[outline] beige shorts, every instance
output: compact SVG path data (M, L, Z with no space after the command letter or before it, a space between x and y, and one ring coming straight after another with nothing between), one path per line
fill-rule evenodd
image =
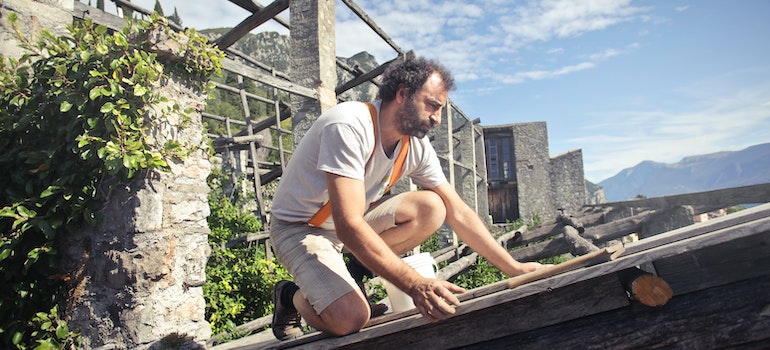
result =
M309 226L305 223L295 223L283 221L272 217L270 228L270 237L276 256L292 275L298 286L315 310L319 314L335 301L349 292L359 289L357 284L351 276L342 257L343 245L339 240L334 230L327 230ZM395 227L395 212L407 193L402 193L397 195L385 197L371 206L363 217L377 233L381 233L390 228Z

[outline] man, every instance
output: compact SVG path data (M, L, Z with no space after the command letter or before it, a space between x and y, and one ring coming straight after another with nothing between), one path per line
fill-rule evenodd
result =
M270 235L276 255L294 277L296 282L280 281L273 292L274 304L273 332L278 339L285 340L302 335L301 316L316 329L336 335L345 335L359 331L370 318L370 305L347 269L341 254L343 247L368 268L409 294L420 313L431 322L451 317L460 301L454 294L465 290L446 281L424 278L398 257L428 239L446 220L462 240L509 276L523 274L544 267L538 263L518 263L491 236L484 223L447 182L435 152L425 135L435 125L441 123L441 114L454 83L453 77L440 63L422 58L412 58L392 65L384 74L379 94L381 101L372 103L377 113L374 121L366 104L355 102L341 103L320 116L298 145L277 190L273 204ZM393 170L396 156L408 141L408 147L402 173L409 176L423 190L382 197L384 188ZM328 200L332 217L314 225L308 224Z

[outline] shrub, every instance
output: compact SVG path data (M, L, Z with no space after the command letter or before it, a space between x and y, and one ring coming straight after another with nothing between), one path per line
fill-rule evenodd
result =
M273 309L271 298L272 288L279 280L290 279L288 272L275 258L267 259L264 244L228 248L224 247L227 242L249 233L254 233L262 229L262 224L255 215L244 208L250 199L234 195L241 192L238 186L221 186L229 181L229 176L215 169L209 177L209 184L212 189L209 195L209 202L211 213L208 220L211 231L209 242L212 246L212 253L207 264L207 281L203 288L207 303L206 310L207 318L211 324L213 333L232 332L236 326L271 313ZM225 188L232 188L231 193L225 193Z

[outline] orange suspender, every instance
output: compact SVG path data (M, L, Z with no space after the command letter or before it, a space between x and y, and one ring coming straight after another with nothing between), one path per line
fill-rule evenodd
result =
M410 140L410 136L403 136L401 148L396 158L394 166L388 184L383 193L383 194L387 193L390 189L400 177L408 151ZM328 200L315 214L308 223L311 226L317 227L323 224L331 215L331 208ZM377 128L377 112L375 106L370 103L365 103L369 109L372 119L374 127L375 143L375 149L376 151Z

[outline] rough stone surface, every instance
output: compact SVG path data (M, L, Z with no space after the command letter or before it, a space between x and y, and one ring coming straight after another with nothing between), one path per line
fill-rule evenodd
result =
M141 349L172 347L184 349L202 348L211 334L211 327L205 319L205 302L202 291L205 275L205 266L210 250L207 240L209 231L206 219L209 214L207 177L211 169L202 135L201 113L206 96L192 88L172 79L161 84L159 92L183 108L192 107L195 111L185 118L173 115L150 127L156 147L162 147L166 140L173 139L196 150L185 159L172 162L170 172L153 172L140 175L136 180L115 187L103 209L98 212L102 220L94 227L87 227L69 236L59 244L63 271L71 277L67 304L64 316L70 327L83 335L85 349L99 347ZM0 5L2 16L0 31L0 48L5 56L21 55L7 19L11 11L18 13L20 29L28 36L33 36L44 28L56 35L67 35L66 26L72 23L73 1L57 0L40 1L4 0Z
M290 20L292 24L291 37L291 68L290 75L294 83L315 89L318 96L317 100L292 94L291 98L293 115L292 119L295 136L294 140L295 146L318 117L323 112L336 104L336 97L334 92L337 82L336 67L335 23L334 0L328 0L312 1L308 0L290 1Z
M545 122L531 122L489 126L483 127L485 139L510 139L510 150L513 176L508 179L490 181L488 202L490 211L493 215L496 223L515 220L520 218L529 221L536 217L546 220L554 218L560 209L576 211L587 202L587 197L582 156L582 150L573 150L552 158L549 155L547 130Z
M540 122L515 124L511 126L514 135L512 142L515 172L518 186L519 210L520 217L526 220L531 220L537 216L543 219L555 216L555 209L552 193L552 186L550 172L550 161L546 123Z
M557 209L562 209L567 212L576 213L586 202L588 197L585 185L582 151L581 149L566 152L550 159L550 171L551 181L553 185L553 193L554 203Z
M7 57L20 57L25 51L19 47L9 20L8 15L12 12L17 14L18 19L17 23L21 32L25 36L34 40L39 37L40 30L45 29L56 35L68 34L66 26L72 23L72 12L74 5L73 0L47 0L43 1L21 0L1 0L0 5L0 53Z

